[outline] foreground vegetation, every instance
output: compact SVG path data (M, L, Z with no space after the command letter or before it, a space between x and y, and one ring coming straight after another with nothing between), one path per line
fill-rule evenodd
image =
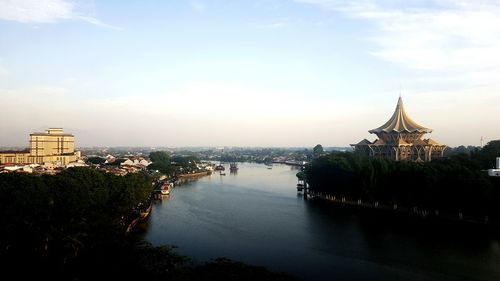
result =
M488 176L484 169L491 168L495 160L495 156L500 156L500 142L496 141L490 143L481 150L468 154L456 154L448 158L425 163L406 162L402 161L398 162L379 158L369 158L353 153L334 153L317 158L308 166L304 172L311 189L318 192L339 196L345 196L353 200L377 201L383 204L398 204L399 206L414 207L453 213L462 212L466 214L484 218L488 216L490 220L500 220L500 179Z
M133 234L126 234L125 230L135 209L146 201L152 190L151 180L145 175L131 174L121 177L88 168L70 168L55 176L39 176L24 174L0 174L0 213L2 220L0 227L0 257L4 276L10 276L16 280L23 280L31 277L64 280L98 280L106 277L112 280L222 280L291 280L286 276L269 272L263 268L248 266L243 264L221 259L199 266L192 265L188 258L178 255L170 247L153 247Z

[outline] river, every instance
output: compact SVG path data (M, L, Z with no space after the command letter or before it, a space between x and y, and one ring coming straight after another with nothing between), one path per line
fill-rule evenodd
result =
M216 174L193 181L173 189L169 197L155 204L144 238L154 245L176 245L178 253L192 257L197 264L219 257L224 257L254 265L264 266L271 270L290 273L304 280L489 280L500 280L500 241L483 231L476 231L475 227L439 226L416 219L403 219L347 209L312 200L305 200L296 193L296 169L285 165L273 165L271 170L263 164L240 163L238 173L231 175L226 169L226 177Z

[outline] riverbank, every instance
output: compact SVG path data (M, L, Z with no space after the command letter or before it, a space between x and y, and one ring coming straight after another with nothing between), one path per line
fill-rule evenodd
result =
M202 172L186 174L183 174L179 175L179 179L192 178L202 177L204 176L211 175L211 172L209 171L204 171Z
M146 223L151 215L152 209L152 201L153 199L157 200L161 200L164 196L168 196L170 194L161 194L156 190L152 190L150 197L146 200L148 201L141 204L142 208L137 208L134 212L135 215L131 221L128 225L126 232L127 233L135 230ZM206 171L202 172L188 174L179 175L175 182L177 186L204 176L211 175L211 171ZM143 205L147 203L147 207Z
M166 280L296 280L292 277L271 272L263 268L243 264L224 259L212 260L200 265L193 265L190 257L178 254L171 247L163 246L155 247L146 242L136 232L126 233L131 210L140 225L140 220L155 214L146 203L152 187L149 177L138 174L129 174L125 176L117 176L88 168L72 168L50 177L43 177L27 174L0 174L0 215L3 219L0 234L0 257L5 275L17 280L40 279L59 280Z
M138 212L135 219L134 218L130 224L129 224L127 228L126 233L129 233L137 228L140 224L145 223L146 223L150 216L152 211L152 203L149 199L149 206L144 210L138 211Z
M318 199L304 200L295 190L297 169L287 165L275 165L269 170L265 164L240 163L238 174L234 176L215 176L201 178L174 190L173 197L160 204L156 204L143 237L154 245L176 245L178 253L191 257L197 265L221 256L249 264L263 266L275 272L286 272L308 281L349 280L366 280L377 281L400 280L417 281L421 280L438 281L478 280L497 281L499 276L500 250L497 236L485 230L487 225L470 226L469 224L439 221L429 216L424 218L383 209L357 208Z
M428 209L415 206L416 207L410 207L400 206L397 204L383 204L377 201L366 201L359 199L353 200L344 196L337 196L313 191L309 191L304 195L306 199L320 200L339 206L355 209L361 209L375 211L382 213L390 213L400 215L404 215L407 217L423 219L430 221L440 222L446 222L466 224L487 228L496 231L500 231L500 223L497 221L491 221L488 216L480 218L476 216L467 215L462 212L444 212L437 209Z

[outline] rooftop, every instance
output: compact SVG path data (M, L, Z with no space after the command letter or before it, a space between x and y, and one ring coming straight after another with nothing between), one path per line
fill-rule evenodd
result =
M375 129L368 131L375 134L384 132L388 133L392 132L401 133L403 132L412 133L416 132L421 133L431 133L433 129L426 128L418 124L409 117L406 112L404 108L403 102L400 96L394 113L388 121L383 125Z
M29 135L32 136L55 136L53 135L62 136L66 136L73 137L73 135L71 134L64 133L63 129L61 128L50 128L43 133L41 132L36 132Z

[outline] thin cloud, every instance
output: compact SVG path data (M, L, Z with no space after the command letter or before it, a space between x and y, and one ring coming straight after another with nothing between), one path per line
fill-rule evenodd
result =
M371 54L381 59L402 65L411 69L460 72L475 71L490 69L500 72L500 58L498 54L500 50L500 16L500 3L492 1L425 1L425 5L422 1L362 1L354 4L342 1L332 0L294 0L298 2L316 5L343 13L352 17L372 22L376 28L374 33L368 39L375 43L378 49L373 50Z
M77 18L92 24L98 26L120 31L124 29L123 28L111 25L104 23L97 19L92 17L78 16Z
M378 59L398 65L413 71L412 97L418 100L414 109L421 122L430 126L437 132L431 136L451 146L467 143L477 143L480 136L495 137L487 121L498 112L499 108L496 98L500 89L500 59L498 55L500 51L500 1L477 1L467 0L457 1L445 0L417 1L409 0L401 1L395 0L351 1L329 0L294 0L294 2L312 5L348 16L352 19L361 20L372 25L371 33L360 40L373 44L369 53ZM468 134L464 136L462 128L467 128Z
M72 17L73 10L73 6L71 3L61 0L19 0L15 1L11 0L0 0L0 19L10 21L14 21L24 23L49 23L64 19L68 19Z
M0 20L11 21L29 24L34 24L53 23L65 20L82 20L97 26L99 26L116 30L121 30L121 28L112 25L106 24L94 17L83 15L77 11L72 3L66 0L0 0Z

